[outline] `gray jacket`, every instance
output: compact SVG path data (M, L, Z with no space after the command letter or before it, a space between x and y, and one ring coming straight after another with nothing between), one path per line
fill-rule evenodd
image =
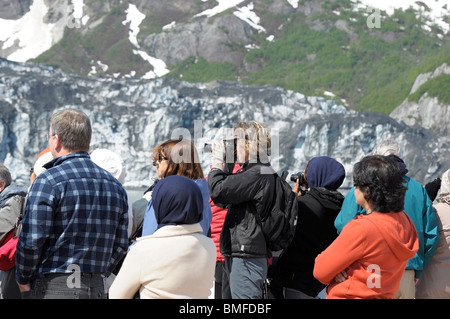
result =
M18 217L22 208L22 204L24 201L28 190L26 186L22 186L8 185L0 194L0 242L8 232L14 228Z

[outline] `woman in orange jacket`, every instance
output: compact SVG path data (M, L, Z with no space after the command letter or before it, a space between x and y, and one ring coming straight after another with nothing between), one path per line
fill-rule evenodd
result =
M408 260L415 255L418 249L418 236L413 222L403 211L406 188L403 184L403 173L398 163L388 156L372 155L364 158L354 166L353 174L356 202L367 211L367 215L359 215L345 226L340 234L332 244L315 258L314 275L318 280L327 285L327 298L342 298L346 299L361 298L393 298L400 285L400 281Z

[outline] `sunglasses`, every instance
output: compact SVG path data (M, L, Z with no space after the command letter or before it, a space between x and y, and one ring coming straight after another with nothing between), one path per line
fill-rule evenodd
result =
M158 165L156 164L159 163L164 160L168 160L170 158L163 156L159 153L158 155L158 159L157 162L153 162L153 166L154 166Z

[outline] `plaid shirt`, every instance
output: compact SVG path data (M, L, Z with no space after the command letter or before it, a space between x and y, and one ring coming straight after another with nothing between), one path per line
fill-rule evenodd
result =
M128 207L127 194L121 183L110 174L92 162L87 152L79 152L57 158L45 165L48 169L37 177L31 188L28 195L23 222L23 226L17 246L16 259L16 280L21 284L30 283L31 279L50 273L71 273L74 269L83 272L93 272L109 275L128 248L127 228L128 222Z

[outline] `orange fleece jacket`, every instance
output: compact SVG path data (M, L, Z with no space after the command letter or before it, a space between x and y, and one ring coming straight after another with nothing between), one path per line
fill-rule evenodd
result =
M327 288L327 298L343 298L347 299L360 298L393 298L398 288L408 260L417 252L419 245L416 229L412 221L404 212L390 213L383 213L375 212L368 215L359 215L345 226L341 233L329 247L315 258L314 276L324 284L329 284ZM334 281L335 276L345 270L347 274L347 279L340 283Z

